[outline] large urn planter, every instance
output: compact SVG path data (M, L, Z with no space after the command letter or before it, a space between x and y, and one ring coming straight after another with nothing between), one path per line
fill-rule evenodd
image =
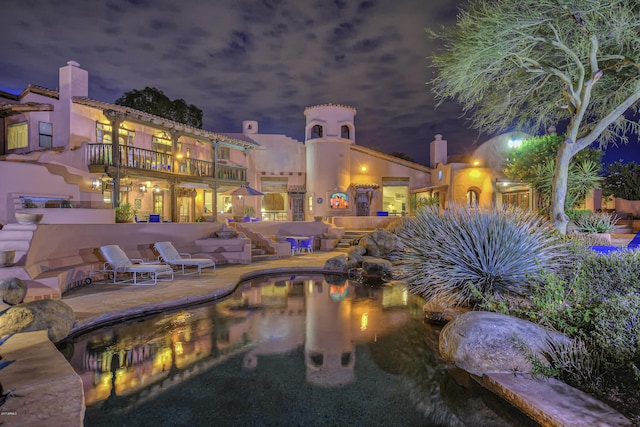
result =
M30 224L39 224L42 219L44 214L40 213L19 212L15 212L15 217L19 224L27 225Z
M13 265L16 251L14 250L0 250L0 267L7 267Z

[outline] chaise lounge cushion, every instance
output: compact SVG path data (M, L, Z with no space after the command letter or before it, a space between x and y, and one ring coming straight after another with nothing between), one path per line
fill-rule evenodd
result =
M193 258L188 254L182 254L178 252L171 242L158 242L154 244L154 248L158 253L161 260L167 264L174 266L180 266L182 269L182 274L185 275L185 267L197 267L197 274L201 274L202 267L203 268L213 267L215 270L215 263L213 260L205 258Z
M117 273L133 273L133 283L138 285L138 274L149 274L153 284L156 284L160 275L167 275L171 278L167 280L173 280L173 271L171 267L167 265L159 263L148 263L134 264L125 253L118 245L108 245L100 247L100 252L106 261L104 269L113 273L114 283L117 283Z

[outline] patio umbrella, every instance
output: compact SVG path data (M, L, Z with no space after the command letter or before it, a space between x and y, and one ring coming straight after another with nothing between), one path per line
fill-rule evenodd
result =
M226 191L221 194L227 195L236 196L261 196L266 194L248 185L242 185L234 189Z
M244 215L245 201L245 197L250 196L262 196L266 194L248 185L242 185L234 189L226 191L221 194L226 195L237 196L242 198L242 215Z

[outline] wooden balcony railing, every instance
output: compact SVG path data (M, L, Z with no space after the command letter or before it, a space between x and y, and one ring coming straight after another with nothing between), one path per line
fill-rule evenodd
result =
M215 176L217 179L235 181L240 181L245 182L247 175L247 168L235 166L219 164L218 163Z
M120 166L129 168L158 171L171 174L206 177L214 177L218 179L242 182L246 182L246 168L242 167L218 164L216 168L213 162L187 158L177 158L171 154L134 147L120 145ZM88 165L93 166L97 165L106 166L114 166L111 144L89 144L88 157Z

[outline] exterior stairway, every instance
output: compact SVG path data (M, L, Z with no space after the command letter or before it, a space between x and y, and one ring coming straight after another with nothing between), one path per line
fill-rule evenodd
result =
M25 259L35 232L38 226L37 225L7 224L0 231L0 250L15 250L14 264L6 267L0 268L0 279L14 277L23 280L27 283L28 290L25 298L25 302L42 299L60 299L61 293L59 289L59 279L57 276L43 277L33 280L30 274L25 268Z
M267 249L260 247L258 247L256 243L252 241L251 254L251 261L252 263L260 261L275 260L279 258L276 255L267 251Z
M371 230L347 230L344 234L336 246L335 250L341 252L347 252L350 246L351 246L361 238L366 235L371 233Z

